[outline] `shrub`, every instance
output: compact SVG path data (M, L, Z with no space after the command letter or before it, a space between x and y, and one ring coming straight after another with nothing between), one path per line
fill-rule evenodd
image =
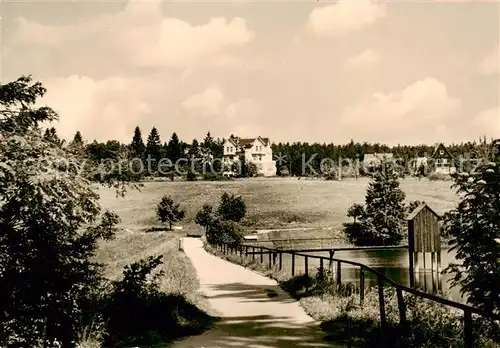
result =
M244 201L242 197L240 196L235 197L234 195L229 195L228 193L224 192L221 198L217 211L223 220L231 220L236 222L240 222L245 216L246 212L246 206Z
M450 175L438 173L432 172L434 173L431 173L427 176L428 180L433 181L449 181L453 178Z
M240 244L243 238L243 230L239 224L233 221L229 220L222 220L219 218L215 218L217 219L212 220L207 233L207 240L211 243L221 243L236 244Z
M179 204L174 202L172 198L168 196L164 196L160 202L157 207L157 216L159 220L163 223L169 223L169 229L172 230L172 224L179 221L183 221L185 214L185 210L181 209Z
M205 204L200 211L196 214L195 218L195 222L199 225L205 228L205 230L207 233L209 227L216 218L215 214L214 214L212 206Z
M196 174L190 171L186 174L186 180L189 181L196 181L197 179L197 178Z
M162 256L151 257L134 263L126 267L123 273L123 279L113 282L111 293L106 297L103 311L107 334L104 346L113 346L150 345L168 341L175 337L191 334L199 333L211 324L212 319L207 315L188 302L180 295L170 295L163 293L159 290L158 280L163 275L162 271L155 271L162 263Z

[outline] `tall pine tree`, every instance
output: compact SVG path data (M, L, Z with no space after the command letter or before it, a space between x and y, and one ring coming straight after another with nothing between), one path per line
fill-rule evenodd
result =
M131 155L136 158L144 159L146 150L146 147L143 141L142 134L141 130L140 129L137 125L134 131L134 134L131 145Z
M399 188L398 174L395 170L394 165L384 160L375 170L372 182L370 182L366 195L364 208L355 204L351 209L357 209L356 217L359 217L359 223L347 227L345 231L351 241L358 245L385 245L398 244L403 238L406 232L406 225L407 207L405 203L406 194Z
M85 151L84 142L81 134L80 131L77 131L73 139L68 145L69 150L73 152L75 154L83 155Z
M179 159L183 157L183 147L176 133L174 132L168 144L167 149L167 157L175 164Z
M393 165L384 161L376 170L374 174L373 180L369 185L365 199L365 215L362 222L364 230L377 244L398 244L404 237L406 230L406 222L407 210L405 202L406 195L401 189L399 185L398 174L395 170Z
M154 173L158 170L158 163L162 156L162 148L159 134L156 128L157 127L153 127L148 137L146 147L146 157L151 159L151 168Z

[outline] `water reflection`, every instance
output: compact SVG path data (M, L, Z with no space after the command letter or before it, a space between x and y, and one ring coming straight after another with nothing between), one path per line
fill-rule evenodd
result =
M409 258L408 251L403 249L397 249L393 250L359 251L337 251L334 256L336 258L358 262L364 264L373 268L385 275L390 279L400 284L410 286L410 281ZM455 301L464 302L458 288L450 288L450 275L430 270L430 252L426 256L426 262L427 270L423 270L423 259L420 263L421 269L415 273L415 285L422 290L432 294L445 293L444 297L448 298ZM342 282L351 282L359 284L360 271L358 267L342 264L342 269L341 274ZM455 254L447 249L442 251L441 257L442 269L445 269L449 264L455 260ZM377 285L376 277L373 274L365 273L365 286L369 287L373 287ZM305 263L303 257L296 257L295 264L296 274L304 272ZM308 268L311 273L319 268L319 260L315 259L309 258L308 263ZM291 255L283 255L283 267L291 268ZM319 255L328 257L328 252L324 253L307 253L311 255ZM337 266L334 262L331 272L335 274ZM326 269L328 264L323 264ZM422 259L422 253L419 257Z

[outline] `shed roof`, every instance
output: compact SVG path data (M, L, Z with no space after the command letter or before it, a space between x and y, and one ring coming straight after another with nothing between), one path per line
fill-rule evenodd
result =
M427 209L437 217L440 218L440 215L436 213L433 209L428 206L427 203L422 203L416 208L408 215L407 220L413 220L423 209L427 207Z

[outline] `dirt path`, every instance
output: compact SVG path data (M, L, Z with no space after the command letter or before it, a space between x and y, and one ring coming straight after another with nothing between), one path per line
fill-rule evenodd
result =
M236 347L257 348L328 347L344 347L344 345L333 344L323 340L324 335L316 322L304 312L297 301L293 300L282 290L278 286L276 282L249 270L221 259L210 254L205 251L200 240L195 238L184 238L184 252L189 256L197 271L201 286L200 291L205 294L211 306L219 315L222 319L215 328L199 336L190 337L173 345L174 348L223 348Z

